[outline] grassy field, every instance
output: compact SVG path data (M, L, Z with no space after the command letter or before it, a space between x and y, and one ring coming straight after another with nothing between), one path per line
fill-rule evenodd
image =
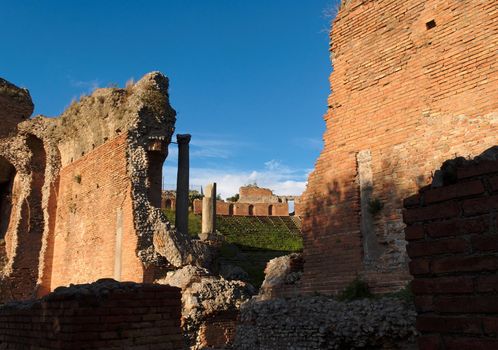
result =
M264 269L268 261L276 257L296 252L301 251L303 246L298 219L291 217L259 217L217 216L217 229L225 238L225 242L220 251L219 262L239 266L249 274L249 280L255 287L259 287L264 279ZM189 233L195 237L201 230L201 217L189 212ZM173 225L175 214L173 210L165 210L166 215Z

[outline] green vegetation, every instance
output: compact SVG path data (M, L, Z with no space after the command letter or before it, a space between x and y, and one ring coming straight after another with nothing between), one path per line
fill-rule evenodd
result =
M336 298L340 301L350 301L358 299L370 298L374 297L370 291L368 284L357 276Z
M226 200L230 202L236 202L238 201L240 197L239 193L236 193L236 194L232 196L227 198Z
M362 280L362 279L358 277L350 283L344 290L335 298L340 301L350 301L354 300L367 298L371 299L388 298L394 298L399 299L407 303L414 303L414 296L411 290L411 285L409 284L402 289L396 292L381 294L372 294L366 281Z
M389 293L382 296L388 297L397 298L404 301L408 303L414 303L414 295L412 292L411 287L411 283L410 283L402 289L396 292L390 293Z
M219 261L238 266L249 274L249 282L258 288L264 280L264 270L268 261L276 257L302 250L303 245L301 236L299 219L295 217L259 217L217 216L217 230L225 237L225 241L220 250ZM195 237L201 230L201 217L189 212L189 233ZM164 213L173 225L175 221L175 211L170 209L164 209Z
M369 214L375 215L379 213L383 209L384 205L384 203L378 198L374 198L370 200L368 204L368 211L371 213Z
M189 234L193 236L197 236L201 231L201 220L200 216L195 215L193 212L189 212L188 225ZM175 211L171 209L163 209L163 211L167 218L169 222L173 225L175 224Z
M289 252L300 251L303 245L299 227L293 220L298 220L291 217L250 217L228 216L217 216L217 230L224 235L227 243L231 243L244 248L246 250L267 250Z

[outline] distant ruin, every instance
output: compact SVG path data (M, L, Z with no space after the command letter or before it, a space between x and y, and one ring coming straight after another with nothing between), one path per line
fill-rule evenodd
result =
M289 216L290 214L298 216L301 215L299 202L300 196L283 196L275 195L271 189L261 188L255 185L241 186L239 192L239 199L235 202L219 200L216 201L216 211L217 215L232 216ZM201 214L202 210L202 200L194 200L193 207L195 214ZM294 201L294 212L289 214L289 202Z
M474 156L497 143L498 115L498 70L496 64L496 3L483 1L464 1L420 0L392 1L352 0L343 2L331 30L331 59L334 70L330 77L332 91L328 100L328 110L324 117L327 127L323 136L324 148L308 181L307 189L303 195L304 274L301 282L303 291L333 294L343 289L357 276L365 279L376 293L401 289L410 280L402 220L402 200L430 182L433 174L443 161L456 156Z

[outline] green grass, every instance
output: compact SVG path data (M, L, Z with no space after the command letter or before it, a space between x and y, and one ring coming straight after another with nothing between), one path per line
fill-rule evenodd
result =
M290 252L298 251L302 250L303 244L301 235L298 233L299 229L292 223L290 217L281 219L279 218L257 217L239 217L234 216L230 217L217 217L217 229L224 235L227 242L240 246L244 246L246 249L267 250Z
M189 212L188 225L189 234L192 236L197 236L201 231L201 217L196 215L192 212ZM170 209L163 209L163 211L166 216L168 220L173 225L175 225L175 211Z
M249 282L256 287L260 286L264 279L264 270L268 261L276 257L289 254L295 252L302 251L303 245L299 227L291 217L251 217L229 216L217 216L216 221L217 229L225 238L225 242L220 250L219 261L239 266L249 274ZM196 236L201 230L201 217L189 212L189 234ZM165 214L170 222L174 225L175 214L174 210L163 209Z

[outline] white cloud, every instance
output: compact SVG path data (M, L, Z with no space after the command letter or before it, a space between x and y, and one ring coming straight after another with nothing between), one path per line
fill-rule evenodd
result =
M190 184L197 187L204 186L209 183L216 182L218 191L223 198L231 196L238 192L239 188L244 185L257 182L258 186L272 189L275 194L284 195L301 195L305 188L308 169L292 169L275 160L269 160L262 169L246 171L233 169L211 168L190 168ZM164 166L164 181L169 187L173 186L176 181L176 167L170 166Z

